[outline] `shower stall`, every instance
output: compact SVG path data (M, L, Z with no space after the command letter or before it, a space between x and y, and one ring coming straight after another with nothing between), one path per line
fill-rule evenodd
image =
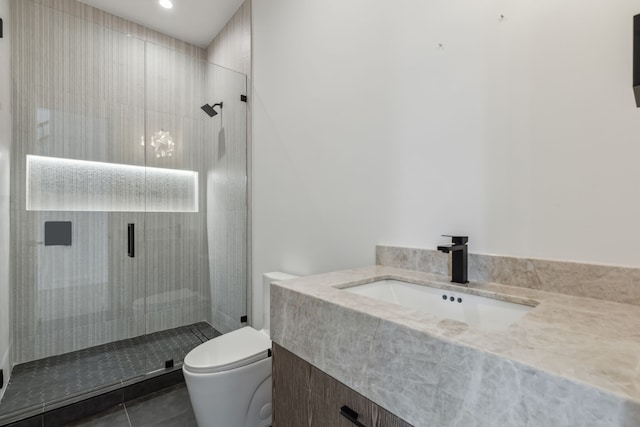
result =
M114 342L137 343L141 346L127 362L137 366L133 371L121 368L120 381L181 363L179 354L167 362L157 355L156 335L170 338L161 345L180 347L183 343L168 331L189 329L200 341L209 338L205 328L221 334L247 325L247 209L246 76L207 62L203 48L178 51L123 28L116 30L93 20L85 19L48 7L35 0L12 1L13 142L11 180L11 324L13 365L17 365ZM204 114L202 105L214 105L216 115ZM95 386L107 386L110 380L95 380ZM91 361L82 368L91 371Z

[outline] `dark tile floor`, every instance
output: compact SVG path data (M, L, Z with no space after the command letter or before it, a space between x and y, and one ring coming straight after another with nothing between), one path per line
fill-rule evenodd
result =
M221 334L205 322L106 344L18 365L14 367L6 392L0 404L0 420L6 415L45 408L52 403L63 401L106 386L121 384L128 380L165 367L165 361L172 359L176 364L182 361L188 352L201 343Z
M114 408L85 419L80 420L68 425L76 427L139 427L156 426L169 427L173 426L180 427L197 426L185 384L183 383L120 405Z

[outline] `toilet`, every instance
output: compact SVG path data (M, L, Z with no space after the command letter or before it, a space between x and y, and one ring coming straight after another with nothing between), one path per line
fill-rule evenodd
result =
M264 294L263 329L259 331L248 326L228 333L201 344L189 352L185 357L182 369L193 409L199 427L267 427L271 425L272 416L272 380L271 342L269 333L270 315L270 283L274 281L285 280L297 277L289 274L275 272L263 274L263 288Z

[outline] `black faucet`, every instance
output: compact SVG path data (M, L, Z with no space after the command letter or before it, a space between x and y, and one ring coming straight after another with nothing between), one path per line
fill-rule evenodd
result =
M442 235L445 237L452 237L452 244L448 245L438 246L437 249L444 253L452 252L452 282L464 284L468 284L467 275L468 271L467 267L468 259L468 248L467 244L468 240L468 236L460 236Z

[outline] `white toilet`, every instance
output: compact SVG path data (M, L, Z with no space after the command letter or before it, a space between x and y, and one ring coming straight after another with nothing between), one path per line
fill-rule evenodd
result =
M278 272L263 274L264 307L263 318L263 329L259 331L250 327L245 327L210 340L191 350L184 359L183 371L188 391L197 422L199 427L267 427L271 425L272 415L272 381L271 342L269 333L270 317L270 282L298 277Z

